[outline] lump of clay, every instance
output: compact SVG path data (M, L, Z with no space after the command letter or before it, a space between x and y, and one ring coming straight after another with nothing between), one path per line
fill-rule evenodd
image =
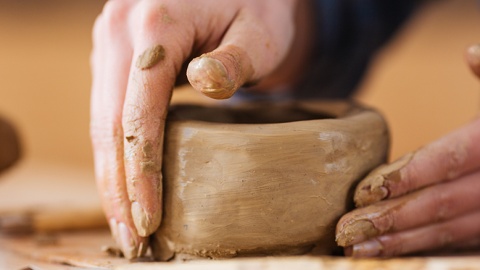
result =
M388 146L388 131L385 121L377 112L346 102L307 102L281 105L263 104L231 109L210 107L180 106L173 109L169 116L166 133L163 170L164 192L164 214L161 226L154 237L152 246L155 259L168 260L175 255L217 258L271 254L297 254L309 252L315 245L328 252L335 246L334 231L336 222L352 205L352 187L368 172L386 160Z
M0 118L0 172L14 164L18 160L20 156L20 145L18 137L13 126L4 119Z

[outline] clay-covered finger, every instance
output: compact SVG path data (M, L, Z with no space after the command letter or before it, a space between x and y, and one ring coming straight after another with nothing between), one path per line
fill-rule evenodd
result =
M95 23L94 34L94 49L92 53L91 62L93 75L91 107L91 135L94 153L96 180L105 213L110 225L112 234L126 257L131 258L143 255L148 245L147 239L137 235L136 230L131 230L134 226L130 211L130 203L127 192L123 159L123 132L121 118L131 59L131 49L127 40L121 34L122 11L128 8L123 1L111 1L105 6L104 10Z
M473 244L477 244L480 237L480 211L467 214L448 221L427 226L420 228L391 234L377 237L354 245L346 249L346 255L357 257L388 257L408 254L431 250L436 250L447 247L463 247L464 243ZM470 242L472 238L475 242Z
M362 207L389 198L394 198L412 191L434 184L454 179L475 169L480 168L480 144L477 143L480 136L480 119L469 124L424 147L413 153L408 154L393 163L381 166L373 171L363 180L357 186L354 196L354 200L357 207Z
M480 78L480 44L475 44L477 45L473 45L468 48L466 56L467 61L471 69L474 73L478 77Z
M280 8L275 12L283 14L275 17L283 20L274 21L262 20L268 14L255 14L252 9L240 9L223 38L219 47L213 51L202 55L192 60L188 66L187 73L188 80L194 88L209 97L217 99L225 99L231 97L243 84L256 82L276 69L287 53L291 44L294 33L293 21L294 17L293 8ZM294 5L292 1L280 5ZM262 5L261 0L257 5Z
M451 219L480 209L480 171L464 176L457 180L429 187L401 197L377 203L363 208L359 208L349 213L342 217L337 225L336 239L337 244L344 247L359 243L377 236L410 229Z
M134 43L133 58L129 78L122 119L125 169L128 193L131 204L131 213L133 217L137 233L142 236L147 236L155 232L161 222L162 212L162 176L161 171L164 127L171 95L176 77L184 60L189 54L193 41L193 31L188 32L190 28L177 28L178 14L171 10L155 6L156 2L144 1L137 8L139 20L133 27L139 27L143 31L137 31L133 37Z

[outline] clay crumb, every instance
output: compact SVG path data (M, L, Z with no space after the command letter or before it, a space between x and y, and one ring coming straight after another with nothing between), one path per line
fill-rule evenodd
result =
M135 136L126 136L126 138L127 142L131 143L135 138Z
M140 163L141 167L141 171L144 173L155 173L159 171L158 167L154 161L145 161Z
M156 45L156 46L149 48L146 49L138 58L136 63L136 67L142 70L148 69L152 67L165 58L165 50L163 46L161 45Z
M101 249L101 251L107 254L112 257L122 258L124 257L123 253L119 248L110 246L102 246Z

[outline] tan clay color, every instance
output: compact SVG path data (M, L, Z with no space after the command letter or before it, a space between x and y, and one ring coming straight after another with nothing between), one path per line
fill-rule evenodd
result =
M352 205L352 190L357 182L371 170L384 162L387 155L389 139L386 123L377 112L346 102L312 102L281 105L263 104L232 111L220 108L203 109L192 107L177 107L170 113L166 132L164 162L164 214L162 223L154 238L153 253L157 259L168 260L176 254L217 258L245 255L280 254L296 254L308 252L316 245L325 250L332 250L335 245L334 234L336 222Z

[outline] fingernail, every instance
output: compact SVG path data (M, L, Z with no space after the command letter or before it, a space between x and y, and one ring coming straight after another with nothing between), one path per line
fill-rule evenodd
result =
M233 94L235 85L233 81L229 77L226 69L223 63L218 60L207 55L203 55L192 60L189 65L187 71L187 76L190 82L195 89L199 90L207 96L218 99L230 97Z
M115 218L111 218L110 220L109 218L109 225L112 237L116 240L117 238L118 240L118 232L117 223Z
M379 234L379 230L375 228L372 222L368 220L358 220L346 225L340 231L336 236L336 241L339 246L347 247L357 243L359 243L368 239L376 236Z
M380 255L383 249L383 248L382 244L378 241L374 239L357 244L353 245L352 250L351 256L354 257L375 257Z
M138 252L136 245L135 247L135 243L133 240L130 232L126 225L123 223L119 223L118 226L118 233L119 239L118 237L119 242L118 243L121 247L125 258L130 259L135 258Z
M149 246L142 242L141 242L138 248L137 257L139 258L144 256L146 252L148 247Z
M160 224L161 218L161 211L155 211L152 216L149 216L145 210L141 206L139 202L133 202L131 206L131 211L133 219L138 235L144 237L148 236L155 232L158 228Z

